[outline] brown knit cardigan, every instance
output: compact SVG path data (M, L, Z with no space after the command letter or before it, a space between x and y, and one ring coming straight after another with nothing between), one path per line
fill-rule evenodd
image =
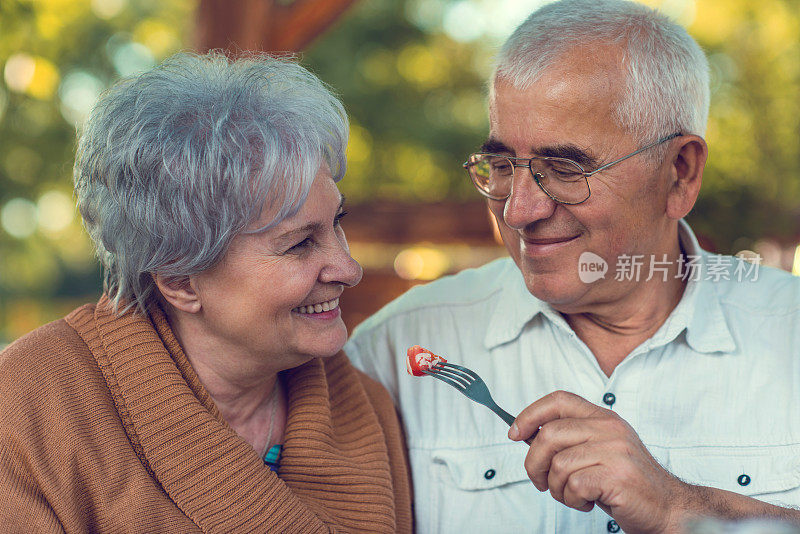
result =
M253 449L227 425L191 367L161 311L148 318L130 313L116 317L104 297L97 305L83 305L63 319L40 328L9 346L0 356L0 532L135 532L139 533L340 532L412 532L410 485L403 439L392 402L382 387L353 368L343 353L327 359L316 359L284 373L288 397L288 414L279 475L272 472Z

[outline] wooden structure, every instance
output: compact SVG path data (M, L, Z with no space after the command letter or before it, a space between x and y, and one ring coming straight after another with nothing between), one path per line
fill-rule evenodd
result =
M296 52L300 51L335 22L356 0L201 0L199 5L195 41L197 51L204 51L217 48L236 54L243 51Z

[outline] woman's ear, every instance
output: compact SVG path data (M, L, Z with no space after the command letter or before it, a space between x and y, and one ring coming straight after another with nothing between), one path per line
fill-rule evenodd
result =
M708 154L707 144L703 138L695 135L685 135L678 138L675 142L680 144L677 150L672 157L670 168L670 184L667 193L667 199L666 212L667 216L673 219L680 219L687 215L695 204L701 185L703 172Z
M200 297L194 286L192 277L188 276L180 277L167 277L157 273L150 273L163 298L172 306L176 309L188 313L198 313L202 308Z

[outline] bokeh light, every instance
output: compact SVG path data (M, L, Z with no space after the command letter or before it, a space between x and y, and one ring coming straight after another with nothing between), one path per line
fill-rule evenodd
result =
M510 34L516 26L534 10L553 0L461 0L457 1L431 0L412 0L406 4L406 17L418 27L429 32L439 30L455 41L464 43L488 40L491 46L496 46Z
M133 31L133 40L146 46L152 54L158 57L164 57L176 51L181 48L181 41L179 36L175 29L162 21L152 18L148 18L139 23Z
M155 59L151 50L143 44L131 40L131 36L126 33L118 33L110 37L106 45L106 51L115 69L121 76L126 77L152 68L155 64Z
M34 58L24 53L17 53L11 55L6 61L4 69L4 77L7 87L13 91L18 92L24 92L30 84L34 76L36 65Z
M443 24L443 29L448 36L456 41L467 42L476 40L484 35L486 31L487 18L478 3L468 0L462 0L453 4L447 11L444 17Z
M350 129L350 135L347 150L347 159L348 165L361 163L367 161L370 157L372 150L372 136L367 130L357 124L351 124Z
M83 122L100 94L104 88L103 83L95 76L85 71L76 71L66 75L59 89L59 95L61 102L60 110L65 120L76 126Z
M402 278L408 280L432 280L438 278L449 270L451 263L450 258L440 250L434 248L421 246L406 249L397 254L394 263L394 268L397 274Z
M155 60L151 51L146 46L139 43L132 42L119 47L113 54L112 61L117 71L123 76L129 76L152 68L155 64Z
M97 17L108 20L119 14L127 5L127 0L91 0L91 9Z
M62 191L56 190L50 190L42 195L38 200L37 205L37 218L40 229L48 234L56 236L69 226L74 217L74 205L71 197Z
M4 69L4 76L6 84L13 91L27 94L35 98L43 100L51 98L55 92L60 78L57 67L50 61L42 57L32 56L25 53L15 53L7 59Z
M397 57L397 71L407 80L424 89L429 89L445 83L448 77L448 62L433 50L422 45L409 45L401 50Z
M37 212L36 205L32 202L26 199L20 198L14 198L6 203L0 211L0 224L5 231L14 238L22 239L30 236L36 231L37 223Z
M445 10L445 3L441 0L408 0L405 4L405 15L407 19L426 32L431 32L439 29L441 25Z

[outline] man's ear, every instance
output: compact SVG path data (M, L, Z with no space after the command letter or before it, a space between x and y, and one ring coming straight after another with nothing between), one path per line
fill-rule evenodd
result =
M675 142L680 144L678 150L673 154L669 170L670 174L670 182L667 196L666 215L672 219L680 219L687 215L695 204L701 185L703 172L707 158L708 152L707 144L703 138L695 135L685 135L678 138Z
M166 277L157 273L150 273L163 298L172 306L176 309L189 313L198 313L202 307L200 298L194 286L192 278L187 276L177 278L171 277Z

